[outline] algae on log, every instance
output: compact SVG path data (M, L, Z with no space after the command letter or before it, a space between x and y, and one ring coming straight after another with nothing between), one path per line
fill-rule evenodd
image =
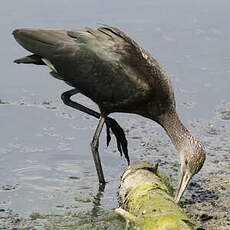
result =
M173 190L169 180L166 176L159 172L158 167L146 162L135 162L122 175L120 188L119 192L119 196L121 200L121 207L115 211L127 220L127 229L146 230L196 230L198 229L191 221L184 212L173 200L172 194Z

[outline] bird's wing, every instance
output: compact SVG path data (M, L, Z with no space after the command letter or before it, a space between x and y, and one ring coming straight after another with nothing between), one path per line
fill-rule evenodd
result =
M111 26L103 26L98 28L87 28L84 30L72 30L74 31L60 30L20 29L13 32L15 38L24 48L33 53L51 61L60 57L62 61L65 60L73 60L75 55L82 49L88 50L92 53L100 57L101 60L109 61L109 63L115 63L121 66L125 71L129 71L137 76L142 76L141 80L146 82L147 85L155 87L161 82L161 84L165 85L165 91L170 90L168 86L170 85L166 72L160 66L156 60L148 52L142 48L132 39L119 29Z
M132 49L132 53L136 52L135 53L135 57L149 64L158 68L161 68L159 64L156 59L152 57L152 56L149 52L138 45L138 43L131 38L122 31L117 28L114 27L109 25L104 25L104 27L102 27L98 28L98 30L108 34L112 37L116 39L117 38L122 38L126 45L126 48Z
M105 58L105 60L113 61L117 61L123 68L127 70L129 69L133 71L138 75L141 75L144 81L144 77L148 83L149 81L153 82L153 76L161 78L163 73L167 80L167 75L164 70L160 66L156 59L152 57L150 53L149 53L140 46L132 39L120 30L111 26L105 25L98 28L87 28L84 30L79 30L67 31L68 36L74 39L78 46L83 46L90 50L94 53L98 55L101 59Z
M71 31L61 30L53 30L31 29L20 29L13 32L15 38L24 48L33 53L42 57L48 58L54 56L63 55L63 53L71 55L76 52L83 46L94 51L95 53L106 52L106 57L117 58L121 59L128 64L132 64L134 66L141 63L146 65L142 67L150 67L156 70L161 70L161 68L156 60L145 50L138 45L134 40L129 37L123 32L115 27L109 26L105 26L97 28L87 28L84 30L75 30Z
M149 61L149 64L156 66L160 69L160 67L156 59L153 58L150 53L145 50L141 47L132 39L123 32L117 28L107 25L102 26L104 27L94 28L87 28L84 30L79 30L67 31L68 35L76 40L78 44L82 43L83 44L87 44L90 49L91 45L96 48L100 45L100 49L107 48L109 52L113 52L119 54L124 58L127 57L131 57L136 59L136 61L140 61L140 58L144 62Z
M17 41L22 47L31 52L42 57L44 57L49 58L49 57L57 54L57 56L59 52L60 54L66 50L73 52L75 52L76 47L76 43L68 35L66 31L64 30L52 30L32 29L18 29L13 32L14 36Z
M156 59L147 51L140 46L132 39L128 36L122 31L117 28L108 25L98 28L98 30L106 34L116 41L120 42L117 38L123 39L123 44L122 48L123 56L123 61L127 66L131 66L133 70L135 70L137 74L140 74L145 81L148 82L148 85L153 87L151 88L155 90L160 87L160 91L166 100L174 106L175 106L175 100L172 85L171 87L171 82L166 71L162 68Z
M121 43L121 39L123 40L122 45L119 50L122 54L123 61L127 66L131 66L132 69L136 71L139 75L141 75L144 80L145 77L146 82L154 87L160 83L167 94L170 91L172 91L171 84L166 71L162 68L156 59L146 50L141 47L138 43L128 36L122 31L117 28L107 25L104 26L97 29L111 37L116 43Z

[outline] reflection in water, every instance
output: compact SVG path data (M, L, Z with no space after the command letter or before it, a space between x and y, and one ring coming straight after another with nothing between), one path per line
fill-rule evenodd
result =
M100 215L99 213L101 209L101 200L103 197L105 188L105 184L99 184L98 191L96 195L94 197L92 203L93 203L93 207L91 211L91 214L92 218L98 217Z

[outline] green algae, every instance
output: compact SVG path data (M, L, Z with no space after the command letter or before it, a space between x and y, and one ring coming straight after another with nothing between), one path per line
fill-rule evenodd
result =
M120 215L124 217L128 222L127 229L146 230L193 230L197 229L196 227L187 216L183 210L174 202L172 197L173 189L171 185L170 180L167 176L160 172L157 167L152 166L151 167L149 163L141 162L141 164L135 163L133 170L131 166L123 175L122 179L122 183L124 183L130 179L132 181L130 186L126 184L125 187L127 190L122 203L121 209L117 211ZM143 176L142 182L138 181L134 187L133 174L135 178L140 178Z
M37 212L33 212L30 216L31 219L34 220L41 219L45 219L46 217L46 216L41 214Z

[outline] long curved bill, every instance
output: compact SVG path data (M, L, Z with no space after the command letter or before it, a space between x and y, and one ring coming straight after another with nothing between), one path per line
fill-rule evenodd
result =
M175 196L174 200L177 204L179 202L188 184L191 178L192 177L190 173L186 172L182 172L178 188Z

